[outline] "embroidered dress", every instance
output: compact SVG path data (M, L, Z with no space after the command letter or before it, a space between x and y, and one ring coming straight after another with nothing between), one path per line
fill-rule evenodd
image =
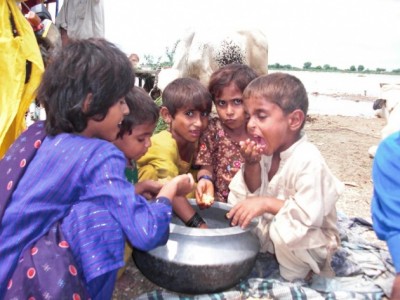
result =
M46 137L20 180L4 213L0 228L0 282L9 284L0 286L0 299L4 296L7 289L12 287L8 282L14 272L21 255L39 239L47 234L56 223L61 221L62 232L71 249L77 265L77 273L82 274L90 293L89 281L96 284L98 279L110 272L115 273L109 277L115 279L117 269L123 265L123 256L125 237L137 248L146 251L166 243L169 233L169 225L172 209L169 200L165 198L149 203L145 198L135 195L133 186L126 180L124 173L126 160L122 152L109 142L93 138L87 138L72 134L60 134L54 137ZM8 188L8 184L1 184L0 197L5 194L2 192ZM11 160L7 153L4 159ZM110 285L111 291L115 282ZM21 284L14 282L14 286ZM21 153L25 152L22 146Z
M203 165L211 165L213 168L213 177L215 180L214 185L215 197L216 201L227 202L229 191L229 185L233 177L240 168L243 161L243 159L240 153L240 146L239 142L232 141L228 134L224 130L220 121L219 118L215 117L210 120L207 130L201 136L199 146L199 151L196 160L196 165L202 166Z

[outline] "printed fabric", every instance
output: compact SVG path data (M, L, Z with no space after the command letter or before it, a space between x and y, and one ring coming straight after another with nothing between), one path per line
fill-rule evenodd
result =
M38 299L50 297L54 299L78 299L87 299L89 298L80 275L77 270L73 257L68 244L65 240L60 229L59 223L56 223L49 232L39 239L33 246L26 248L19 260L11 279L7 282L6 289L5 299ZM43 122L37 122L32 125L16 140L7 153L6 157L0 161L0 181L2 185L0 200L0 220L3 215L12 194L18 184L31 160L32 160L46 135Z
M229 135L225 132L219 119L216 117L210 120L207 130L201 136L199 146L199 152L196 159L196 165L208 165L213 167L213 172L215 197L216 201L227 202L229 191L229 185L233 177L240 168L243 161L243 159L240 153L240 146L239 142L232 141Z

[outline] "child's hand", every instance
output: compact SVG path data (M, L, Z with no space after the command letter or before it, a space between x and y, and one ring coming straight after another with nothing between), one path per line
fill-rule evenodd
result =
M197 187L195 193L196 198L196 202L200 209L202 209L209 208L214 202L214 187L213 183L209 180L201 180L197 183Z
M147 200L154 199L155 197L159 192L163 185L163 184L157 181L151 180L144 180L144 181L136 183L135 186L135 193L140 194L146 198Z
M166 197L172 201L173 198L177 196L185 196L194 189L194 180L192 175L190 174L184 174L182 175L178 175L168 182L164 184L160 191L158 195L158 197L162 197L160 196Z
M246 228L249 225L253 218L260 216L268 211L265 206L266 198L254 197L250 197L245 200L238 203L227 213L226 217L231 220L231 225L234 226L238 225L242 228Z
M193 174L188 173L188 174L179 175L173 178L170 182L171 183L176 184L176 196L185 196L193 190L194 186L194 179L192 175Z
M240 152L245 161L245 163L249 164L253 164L258 163L261 159L261 155L264 148L264 146L259 146L256 142L249 139L245 140L247 141L241 141L240 144L241 147Z

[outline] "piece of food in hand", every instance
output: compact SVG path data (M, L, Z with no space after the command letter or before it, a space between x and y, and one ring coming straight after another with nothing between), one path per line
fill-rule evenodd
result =
M211 195L207 194L203 194L201 200L203 201L201 202L207 205L211 205L214 201L214 197Z

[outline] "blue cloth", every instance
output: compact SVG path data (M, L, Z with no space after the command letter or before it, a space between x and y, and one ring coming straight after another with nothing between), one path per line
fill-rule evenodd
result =
M379 238L386 241L391 255L396 272L400 274L400 133L398 132L383 140L379 145L374 160L372 173L374 189L372 203L372 217L374 230Z
M111 143L97 139L91 139L72 134L60 134L54 137L46 137L19 183L6 210L0 226L0 282L6 283L11 276L21 253L48 231L54 223L63 219L62 230L71 246L74 256L88 281L120 266L123 260L124 238L126 237L134 247L145 251L167 242L172 209L169 199L163 199L150 205L144 198L135 195L133 186L126 180L124 173L126 162L124 154ZM93 244L89 246L84 243L85 239L90 244L90 230L78 231L75 223L79 215L73 211L85 211L89 202L105 213L98 216L96 229L104 232L101 248ZM77 256L84 254L91 259L83 264ZM0 300L5 291L6 284L0 284ZM99 254L107 252L107 258ZM83 205L76 210L76 204Z

